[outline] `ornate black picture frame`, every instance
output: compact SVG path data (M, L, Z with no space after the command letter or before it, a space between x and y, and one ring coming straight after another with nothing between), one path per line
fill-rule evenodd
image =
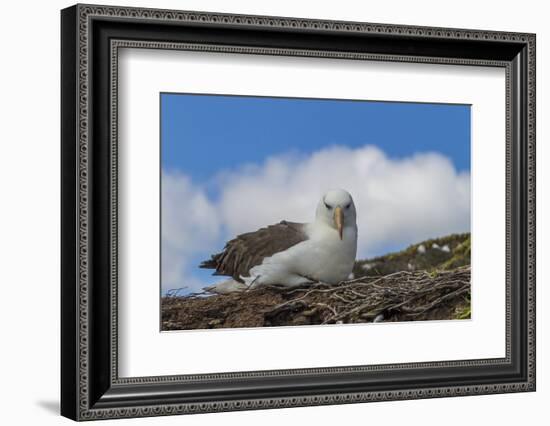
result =
M76 5L61 12L62 86L62 163L61 188L62 192L61 375L61 414L75 420L84 420L270 408L514 392L535 390L535 34L517 33L254 16L83 5ZM505 358L420 363L353 366L174 376L119 378L117 362L117 128L117 49L123 46L154 49L175 49L368 60L504 67L506 71L507 144L506 165L506 304L506 354Z

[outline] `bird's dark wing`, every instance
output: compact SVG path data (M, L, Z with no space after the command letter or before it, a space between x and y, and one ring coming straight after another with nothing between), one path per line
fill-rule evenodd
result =
M242 234L227 242L222 252L212 255L211 259L205 261L200 264L200 268L215 269L214 275L225 275L230 276L237 281L242 282L241 276L247 276L251 268L262 263L264 259L304 241L308 238L304 231L304 224L282 221L282 222L262 228L254 232Z

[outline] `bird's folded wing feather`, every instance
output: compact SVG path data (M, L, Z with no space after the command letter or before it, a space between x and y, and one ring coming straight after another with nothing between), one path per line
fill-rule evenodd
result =
M242 234L227 242L222 252L212 255L211 259L205 261L200 264L201 268L215 269L214 275L227 275L240 282L243 282L241 276L247 276L251 268L262 263L264 259L304 241L308 238L305 232L305 224L283 221L282 222L262 228L254 232Z

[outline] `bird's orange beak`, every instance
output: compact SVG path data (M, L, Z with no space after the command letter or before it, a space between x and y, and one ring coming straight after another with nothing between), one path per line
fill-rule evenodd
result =
M335 208L334 213L334 222L338 231L340 239L342 240L343 238L344 215L342 208L339 206Z

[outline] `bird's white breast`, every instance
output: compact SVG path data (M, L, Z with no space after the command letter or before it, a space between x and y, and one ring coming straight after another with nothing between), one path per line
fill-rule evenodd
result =
M306 231L308 239L284 251L264 259L263 263L251 269L246 281L254 286L265 284L294 286L313 281L319 281L334 284L346 279L352 271L356 256L357 240L357 226L349 226L344 228L342 241L339 237L337 230L322 223L313 223L306 226Z
M354 226L345 227L343 231L343 239L340 239L337 230L325 225L311 224L308 230L310 239L306 241L307 245L303 253L304 261L301 266L308 271L308 276L316 280L328 283L337 283L348 278L349 275L352 271L356 256L357 242L357 228Z

